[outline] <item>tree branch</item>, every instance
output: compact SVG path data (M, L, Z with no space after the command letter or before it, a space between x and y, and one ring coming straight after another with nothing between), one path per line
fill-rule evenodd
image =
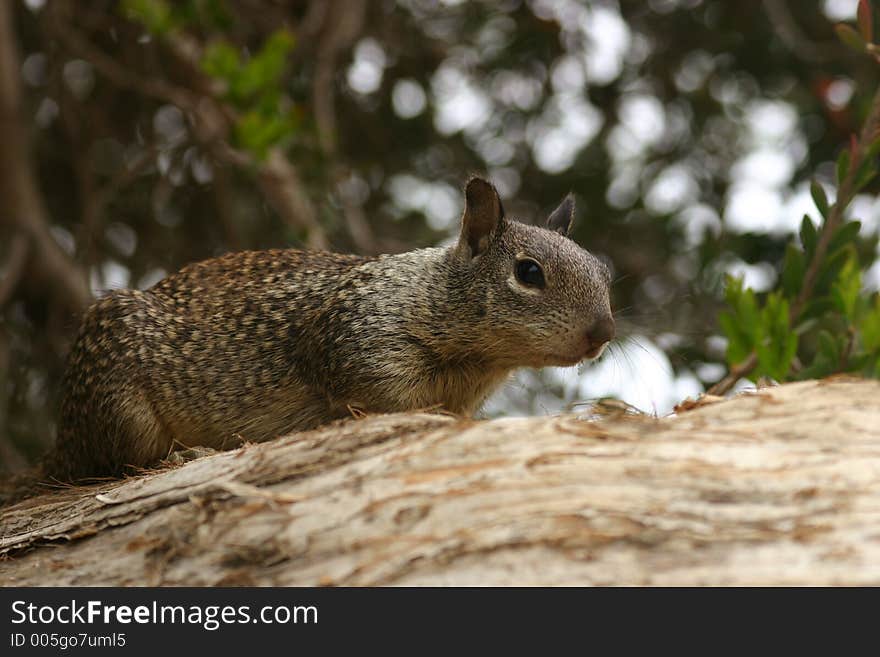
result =
M271 149L265 161L258 161L249 154L234 148L229 144L228 135L237 117L235 111L215 94L214 86L199 73L200 46L193 40L180 35L167 38L168 52L178 60L185 70L192 72L194 87L206 91L199 93L156 79L143 76L117 63L114 59L92 44L62 13L58 11L53 20L54 34L69 52L88 61L108 80L115 85L177 106L190 116L196 139L222 161L257 172L257 182L284 222L306 233L305 243L311 248L322 249L329 247L326 235L318 220L316 211L294 166L279 149Z
M0 214L0 220L12 233L19 232L25 236L30 244L32 256L28 261L28 276L47 284L65 307L74 312L80 312L92 299L85 273L60 247L51 235L49 216L35 181L27 136L29 131L22 115L22 99L20 79L20 58L13 26L13 4L0 1L0 145L0 196L3 200L3 210Z
M123 585L492 585L815 585L878 584L877 510L880 506L880 382L836 379L788 384L679 412L675 418L649 418L618 413L590 423L572 415L477 421L415 413L371 416L210 456L175 468L151 471L134 478L51 492L0 510L0 586Z
M315 72L312 87L312 104L318 135L318 141L327 160L331 162L332 177L337 189L350 174L349 167L339 160L335 104L336 63L339 55L349 48L362 31L366 13L366 2L362 0L312 0L307 21L313 37L311 45L316 52L315 61ZM363 253L374 253L378 251L376 239L360 205L352 200L348 194L339 193L349 235L358 249Z
M4 274L0 281L0 309L2 309L11 299L25 270L29 249L28 239L21 233L16 233L12 239L10 246Z
M874 95L869 113L865 121L851 157L849 169L839 188L836 199L823 226L814 255L806 272L803 285L795 301L791 306L790 317L791 321L796 321L812 294L821 264L825 257L833 234L843 222L845 210L855 195L855 185L858 169L866 151L877 138L880 127L880 88Z

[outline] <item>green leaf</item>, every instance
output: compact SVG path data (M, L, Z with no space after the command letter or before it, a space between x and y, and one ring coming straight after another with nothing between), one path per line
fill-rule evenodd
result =
M751 343L747 336L741 331L736 319L729 313L723 312L719 314L719 323L728 342L726 353L726 359L729 365L733 366L745 360L752 351Z
M801 315L800 319L803 320L813 319L821 317L830 311L834 309L834 304L832 300L829 296L821 296L812 299L807 303L805 308Z
M831 286L838 277L842 269L849 258L857 259L857 254L852 244L848 244L834 252L831 252L824 260L820 266L820 272L817 278L814 290L820 294L830 291Z
M823 378L837 372L839 361L838 344L833 335L826 330L820 330L817 335L817 347L815 355L812 361L797 374L799 379Z
M237 145L251 152L259 159L264 159L270 148L277 145L292 135L295 131L295 124L291 116L262 113L257 111L251 111L242 115L236 123L234 134Z
M163 35L168 33L176 27L176 21L172 9L165 0L124 0L121 6L122 13L126 18L140 23L149 31L154 34Z
M802 336L809 332L817 326L818 320L814 318L799 322L800 323L792 329L800 336Z
M797 380L819 379L824 378L833 374L835 370L834 365L822 357L817 357L811 364L800 371L797 375Z
M854 182L853 193L855 193L867 184L876 174L876 159L880 152L880 138L878 138L867 147L862 155L854 177Z
M863 154L861 162L862 162L861 166L871 165L874 163L874 159L880 154L880 137L878 137L869 145Z
M816 228L809 216L805 214L802 221L800 233L801 242L808 259L810 259L814 253L818 239Z
M755 348L760 338L760 314L754 292L750 289L744 287L741 279L727 276L724 296L730 310L719 315L719 323L728 340L728 345L726 357L730 365L737 364L746 358Z
M790 370L798 349L799 337L795 332L788 330L788 325L786 325L786 332L781 350L781 357L780 362L783 364L780 376L786 378ZM786 305L786 319L788 312L787 303Z
M857 319L857 313L859 309L862 284L861 271L857 262L854 258L850 258L846 262L832 288L831 295L836 307L846 320L848 324L854 324Z
M225 41L217 41L207 48L201 62L202 69L209 75L224 82L227 89L226 98L242 111L268 115L280 115L282 111L279 105L282 95L282 82L287 63L288 55L294 44L294 36L289 32L283 29L272 34L257 53L249 59L245 60L234 46ZM243 128L244 133L251 136L255 129L254 118L244 120L248 125Z
M802 286L805 272L805 261L803 251L790 241L786 246L785 255L782 272L782 284L784 293L789 298L795 298Z
M819 345L819 354L830 363L837 363L840 357L837 340L826 330L821 330L817 337Z
M239 102L243 103L263 93L271 92L280 82L287 64L287 57L294 44L294 36L286 30L279 30L269 37L261 50L244 65L232 83L230 90L232 97Z
M849 244L856 245L856 238L861 228L861 222L857 221L849 221L840 226L834 233L829 243L828 252L833 253L839 249Z
M880 296L875 296L873 307L867 312L861 320L859 327L863 346L868 352L875 352L880 350Z
M201 61L201 67L204 72L210 76L224 81L229 85L238 73L241 65L238 51L228 43L222 41L218 41L209 45L206 49Z
M798 336L795 332L790 330L789 313L789 306L787 300L777 293L770 293L761 312L760 323L762 338L756 349L758 360L757 375L764 374L778 381L782 381L786 379L797 350Z
M860 171L853 184L853 193L856 193L866 186L876 175L878 173L872 168L867 168L861 171Z
M730 279L727 289L727 301L733 308L741 329L747 336L752 346L756 343L759 337L759 312L756 298L753 290L743 287L742 279Z
M849 170L850 162L850 154L848 149L844 148L838 157L836 171L836 179L838 186L844 181Z
M814 180L811 183L810 189L811 195L818 210L823 218L827 218L829 209L829 203L824 189L821 184Z
M872 363L874 359L873 354L861 353L854 354L849 357L846 369L847 372L854 372L865 371Z
M848 25L840 23L836 25L834 29L839 39L846 45L857 52L861 53L865 53L866 43L862 37L855 29Z

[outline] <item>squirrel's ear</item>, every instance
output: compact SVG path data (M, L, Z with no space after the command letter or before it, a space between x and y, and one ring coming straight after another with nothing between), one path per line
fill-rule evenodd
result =
M465 188L465 207L462 219L462 226L459 244L463 248L466 244L472 258L485 251L495 233L502 225L504 218L504 210L499 196L494 186L487 181L478 177L474 177L469 180Z
M559 233L565 237L569 236L573 223L575 211L575 203L573 195L569 193L555 210L549 216L547 222L547 228Z

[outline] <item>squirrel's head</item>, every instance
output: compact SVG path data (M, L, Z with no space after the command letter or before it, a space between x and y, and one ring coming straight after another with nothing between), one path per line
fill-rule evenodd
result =
M454 251L455 257L468 270L468 303L474 304L481 326L491 331L494 345L488 349L498 361L513 366L565 366L598 357L615 333L609 298L610 273L606 265L569 238L575 211L573 196L568 195L548 218L544 227L526 225L506 218L497 190L488 181L474 177L465 187L465 206L460 237ZM474 340L484 342L484 337L474 336Z

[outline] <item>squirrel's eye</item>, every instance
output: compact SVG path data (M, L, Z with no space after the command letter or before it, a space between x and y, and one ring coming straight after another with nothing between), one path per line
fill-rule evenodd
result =
M546 285L543 271L540 265L535 261L531 259L523 259L516 262L515 269L515 274L518 281L527 286L543 289Z

